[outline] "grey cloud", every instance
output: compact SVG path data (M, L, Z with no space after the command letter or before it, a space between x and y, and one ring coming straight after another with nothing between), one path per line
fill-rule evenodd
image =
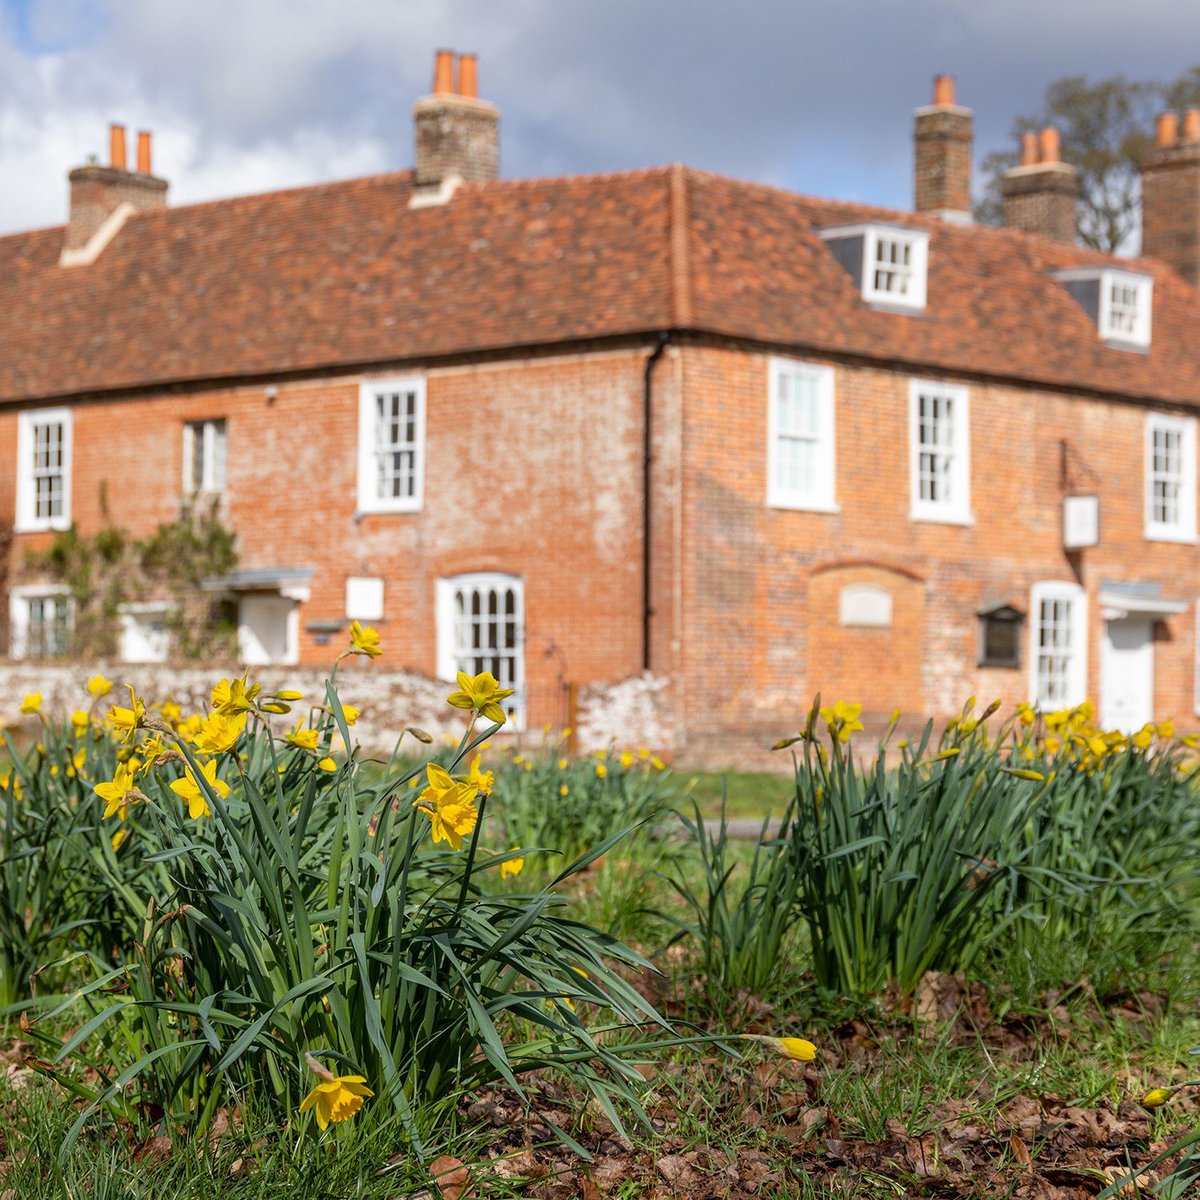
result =
M178 198L203 198L263 185L263 170L246 171L257 155L286 182L326 178L350 162L397 168L411 162L410 104L429 87L433 48L443 45L480 52L483 92L501 107L504 173L519 175L618 169L681 160L699 167L803 190L895 205L909 204L911 112L928 99L931 75L947 69L959 76L960 100L975 109L979 154L1003 144L1014 115L1035 106L1048 82L1067 73L1172 78L1200 57L1200 7L1167 0L1020 0L1004 5L965 0L745 0L738 4L668 0L449 0L445 3L352 0L112 0L102 32L57 54L57 76L0 43L5 86L0 95L0 134L17 118L56 125L56 147L74 122L96 122L85 148L98 148L109 115L154 126ZM21 147L0 141L0 169L7 176ZM0 225L15 218L17 199L0 199ZM70 162L60 162L56 189Z

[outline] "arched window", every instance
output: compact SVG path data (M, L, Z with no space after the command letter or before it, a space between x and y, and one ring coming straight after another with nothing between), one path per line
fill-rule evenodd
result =
M475 573L440 579L437 584L437 667L440 678L452 681L460 670L473 676L489 670L502 687L514 689L515 695L505 703L515 728L522 727L524 711L524 624L523 579L500 573Z

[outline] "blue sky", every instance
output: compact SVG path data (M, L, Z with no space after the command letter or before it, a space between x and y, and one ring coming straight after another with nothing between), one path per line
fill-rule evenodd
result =
M1005 144L1014 115L1036 108L1046 84L1066 74L1171 79L1200 59L1200 4L1161 0L1016 0L1003 5L970 0L508 0L58 0L0 0L0 232L56 224L65 216L67 169L105 151L109 119L155 131L156 169L170 180L172 202L186 202L411 165L411 101L429 89L433 51L438 45L479 52L482 91L502 112L502 171L511 176L612 170L674 161L801 190L900 207L911 204L911 109L929 100L932 75L945 70L957 75L960 101L976 110L976 157Z

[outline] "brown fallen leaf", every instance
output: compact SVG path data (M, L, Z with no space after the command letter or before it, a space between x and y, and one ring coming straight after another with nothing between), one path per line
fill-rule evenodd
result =
M475 1196L472 1178L466 1166L458 1159L449 1155L442 1155L433 1161L430 1167L431 1176L439 1191L443 1200L469 1200Z
M1028 1146L1020 1136L1014 1132L1009 1138L1009 1146L1015 1162L1024 1167L1030 1167L1032 1160Z

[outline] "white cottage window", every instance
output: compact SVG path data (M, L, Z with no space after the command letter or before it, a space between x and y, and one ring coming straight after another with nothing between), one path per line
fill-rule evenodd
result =
M452 681L460 671L474 676L488 670L503 688L513 688L515 695L504 703L515 728L522 728L525 704L524 690L525 682L524 645L525 641L523 580L515 576L496 573L480 573L441 579L437 585L437 656L439 677Z

